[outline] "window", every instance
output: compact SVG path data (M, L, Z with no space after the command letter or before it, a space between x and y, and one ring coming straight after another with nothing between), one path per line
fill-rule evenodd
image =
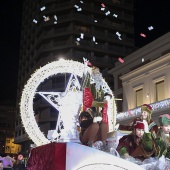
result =
M15 137L17 137L18 133L16 131L15 133Z
M6 143L10 143L10 140L6 140Z
M122 101L123 99L123 94L119 94L117 97L119 98L117 99L122 99L122 100L117 100L116 102L117 108L117 112L122 112L123 105L123 101Z
M136 107L141 106L143 103L143 89L140 89L136 90Z
M118 89L122 88L122 80L119 78L123 75L121 74L119 75L118 76Z
M10 151L10 147L8 146L6 146L6 152L9 152Z
M164 100L165 98L165 85L164 80L160 81L155 83L156 91L156 101Z

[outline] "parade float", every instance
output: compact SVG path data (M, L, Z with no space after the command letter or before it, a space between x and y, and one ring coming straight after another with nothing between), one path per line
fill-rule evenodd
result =
M115 150L119 138L123 135L120 132L116 133L116 115L117 113L114 95L107 83L102 76L98 68L94 67L89 67L89 61L85 58L83 63L70 60L60 60L49 63L37 70L28 81L23 90L21 98L20 109L22 122L26 132L30 138L34 143L37 146L31 150L28 161L27 170L44 170L48 169L55 170L64 170L107 169L105 170L113 169L117 170L122 169L130 170L131 169L146 169L146 165L149 166L153 161L156 165L156 160L149 160L149 164L139 165L140 163L135 160L125 160L119 157ZM86 85L88 81L89 85L94 84L95 94L96 98L101 97L105 93L111 94L112 98L108 99L108 105L107 112L109 129L108 142L110 147L109 152L105 152L98 149L98 146L92 148L82 145L79 140L78 121L79 114L83 107L85 95L83 89L85 83ZM35 95L39 95L47 102L57 110L58 114L57 121L55 129L49 129L47 136L39 128L35 119L35 113L33 107ZM39 91L37 90L41 83L53 76L59 74L65 74L69 74L69 79L64 91Z

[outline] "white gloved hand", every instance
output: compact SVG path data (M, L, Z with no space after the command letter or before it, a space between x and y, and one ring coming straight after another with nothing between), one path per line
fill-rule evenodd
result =
M102 117L98 116L93 118L93 123L100 122L102 119Z
M110 99L110 95L109 97L108 95L104 97L104 100L109 101Z
M149 130L148 124L146 120L143 120L144 126L144 130L146 134L147 132L148 134Z

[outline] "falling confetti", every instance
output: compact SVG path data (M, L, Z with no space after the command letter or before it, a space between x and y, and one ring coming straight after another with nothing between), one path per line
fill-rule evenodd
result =
M105 14L106 16L110 14L110 11L107 11Z
M54 24L57 24L57 17L58 16L54 15L54 20L55 18Z
M75 8L79 8L79 6L75 5L74 6Z
M82 8L78 8L77 11L82 11Z
M83 39L84 38L84 34L82 33L80 33L80 38Z
M150 31L154 29L153 26L151 26L147 28L150 30Z
M119 16L117 14L113 14L113 17L117 18Z
M75 41L76 45L80 45L81 44L77 41Z
M93 35L93 40L95 43L95 37Z
M146 35L142 33L140 33L140 36L144 37L145 39L146 37Z
M104 3L103 2L101 5L104 9L105 7Z
M37 24L39 22L37 20L33 19L33 22Z
M117 30L116 35L120 37L121 35Z
M122 63L124 63L124 60L120 57L117 59Z
M50 17L49 16L45 17L47 16L43 16L45 22L49 21L50 19Z
M42 11L46 9L47 8L44 6L39 9Z
M142 58L142 62L144 62L144 58Z

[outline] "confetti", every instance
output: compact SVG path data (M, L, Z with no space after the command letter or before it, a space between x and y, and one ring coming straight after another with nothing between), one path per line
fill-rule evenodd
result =
M142 62L144 62L144 58L142 58Z
M54 19L57 20L57 16L55 15L54 14Z
M75 5L74 6L75 8L79 8L79 6Z
M119 57L118 60L122 63L124 63L124 60L123 59Z
M146 38L146 35L142 33L140 33L140 37L141 36Z
M78 8L77 11L82 11L82 8Z
M45 23L46 22L50 20L50 17L48 16L44 18Z
M80 38L77 38L77 41L80 41Z
M83 1L80 1L80 3L83 3Z
M77 41L75 41L76 45L80 45L81 44Z
M42 11L46 9L47 8L44 6L39 9Z
M87 65L91 67L92 67L92 64L88 61Z
M95 43L95 37L93 35L93 40Z
M153 26L148 27L149 30L153 30L154 29Z
M33 19L33 22L37 24L39 22L37 20Z
M84 38L84 34L82 33L80 33L80 38L83 39Z
M117 18L119 16L117 14L113 14L113 17Z
M105 7L104 3L103 2L101 5L104 9Z
M97 22L97 20L94 20L94 22Z
M101 11L104 11L105 9L106 8L101 8Z
M107 11L105 14L106 16L110 14L110 11Z
M116 32L116 36L117 34L120 38L121 34L118 32Z

